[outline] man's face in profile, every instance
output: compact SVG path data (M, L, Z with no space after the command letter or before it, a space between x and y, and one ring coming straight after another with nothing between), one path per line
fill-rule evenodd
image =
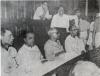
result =
M8 30L7 29L2 37L2 41L3 43L8 45L12 45L14 38L11 31Z

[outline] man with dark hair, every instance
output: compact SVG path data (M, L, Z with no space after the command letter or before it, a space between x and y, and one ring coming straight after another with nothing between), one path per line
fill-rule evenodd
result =
M34 68L35 67L34 64L38 65L36 64L40 64L43 57L41 53L39 48L38 47L34 42L35 42L35 35L32 31L28 31L27 33L27 30L24 34L24 39L23 37L24 42L23 46L19 49L18 54L16 58L17 62L19 66L18 67L18 72L17 76L33 76L34 72L33 74ZM36 76L35 74L34 76Z
M17 52L15 48L13 47L11 47L11 46L13 42L14 38L11 31L7 29L3 28L1 28L1 75L4 76L9 76L7 75L12 76L10 75L14 76L12 75L14 70L17 66L15 58L16 58Z
M44 20L47 19L51 19L52 15L49 14L48 6L47 2L44 2L40 4L42 5L38 7L35 12L34 15L33 19L36 20L42 20L40 19Z
M65 47L66 53L76 53L74 54L79 55L84 51L85 53L85 47L83 42L77 35L78 30L77 30L76 26L71 26L69 27L70 35L66 38L65 43Z

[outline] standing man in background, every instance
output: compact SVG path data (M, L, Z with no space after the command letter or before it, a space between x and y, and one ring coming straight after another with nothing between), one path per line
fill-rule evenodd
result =
M81 55L81 53L85 52L85 47L83 41L77 36L78 30L76 26L71 26L69 27L70 35L66 38L65 43L65 47L66 53L75 53L77 55Z
M79 24L81 16L80 18L81 14L82 13L78 10L75 10L75 11L70 10L68 11L69 17L70 20L74 20L75 21L75 25L78 29L79 28ZM69 14L72 13L73 12L73 14ZM74 14L74 12L75 12L75 13Z
M64 9L61 5L58 10L58 13L57 14L53 16L51 23L51 28L55 28L53 27L57 28L57 29L60 33L61 34L60 37L61 44L64 45L64 43L67 33L68 35L69 29L68 31L69 25L69 19L68 15L64 14Z
M97 16L94 24L94 28L93 39L93 44L95 47L96 48L100 47L100 13L97 13Z
M87 42L89 34L89 30L90 24L85 18L81 18L80 20L79 27L80 33L80 37L83 41L86 46Z
M47 19L51 19L52 15L49 14L49 11L47 2L43 2L41 5L41 6L38 7L35 12L34 15L33 19L36 20L42 20L40 19L44 20Z

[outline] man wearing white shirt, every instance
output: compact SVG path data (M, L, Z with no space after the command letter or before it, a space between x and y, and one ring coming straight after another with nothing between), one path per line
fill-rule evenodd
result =
M68 36L65 41L65 47L66 53L71 53L71 52L76 54L79 55L84 51L85 53L85 47L83 41L77 37L77 30L76 26L70 26L69 31L70 29L70 34L72 34Z
M34 15L33 19L35 20L39 20L43 19L43 20L47 19L51 19L52 15L49 14L48 5L47 7L47 2L42 3L44 4L40 4L42 5L38 7L35 12Z
M94 21L92 21L89 28L89 37L87 43L88 46L89 44L89 50L92 50L93 48L93 35L94 25Z
M15 48L13 47L11 47L11 46L13 42L14 38L11 31L7 29L3 28L1 28L1 76L15 76L14 73L15 70L17 66L15 58L16 58L17 52Z
M98 13L97 14L96 19L94 23L94 27L93 36L93 44L96 48L100 47L100 12Z
M90 24L85 18L81 18L80 20L79 27L80 33L80 37L83 41L86 46L87 42L89 34L89 30Z
M18 72L17 76L31 76L35 73L33 73L34 69L35 66L41 63L42 55L37 45L34 44L34 38L35 36L33 32L29 31L30 32L26 32L25 35L24 40L25 42L21 48L19 49L18 54L16 59L17 61L18 66L19 64L18 68Z
M61 34L60 37L61 44L63 45L65 44L63 44L66 37L66 34L70 31L68 30L69 26L69 17L65 14L64 13L64 9L61 5L58 10L58 13L57 14L53 16L51 23L51 28L55 28L53 27L57 28L57 29L60 33Z
M65 14L64 13L64 9L61 5L58 10L58 13L57 14L53 16L51 24L51 27L64 28L68 29L67 30L68 32L69 24L69 19L67 15Z

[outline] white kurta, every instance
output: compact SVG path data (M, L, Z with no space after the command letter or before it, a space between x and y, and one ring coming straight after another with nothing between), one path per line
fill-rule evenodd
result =
M34 68L36 65L37 64L41 63L40 59L42 58L42 55L38 47L39 46L34 45L33 47L28 47L28 46L24 44L20 49L18 53L18 55L16 59L18 64L19 64L18 71L18 76L32 76L33 74L32 75L32 70L34 70ZM34 65L35 65L35 66L34 67Z
M42 6L41 6L37 8L34 14L34 15L33 19L36 20L41 20L41 17L44 13L44 8L43 10ZM51 18L51 14L50 16L49 11L47 8L46 13L44 17L48 19Z
M69 25L69 18L65 13L63 16L59 16L59 14L57 14L53 16L51 23L51 27L66 28L68 31Z
M73 52L77 54L78 55L80 55L82 51L85 51L85 46L82 40L77 37L74 38L70 35L66 38L65 43L65 47L66 53L70 53Z
M9 47L8 51L5 49L1 47L1 76L14 76L14 73L13 72L15 71L17 64L16 66L16 62L14 58L16 57L17 53L16 49L12 47Z

